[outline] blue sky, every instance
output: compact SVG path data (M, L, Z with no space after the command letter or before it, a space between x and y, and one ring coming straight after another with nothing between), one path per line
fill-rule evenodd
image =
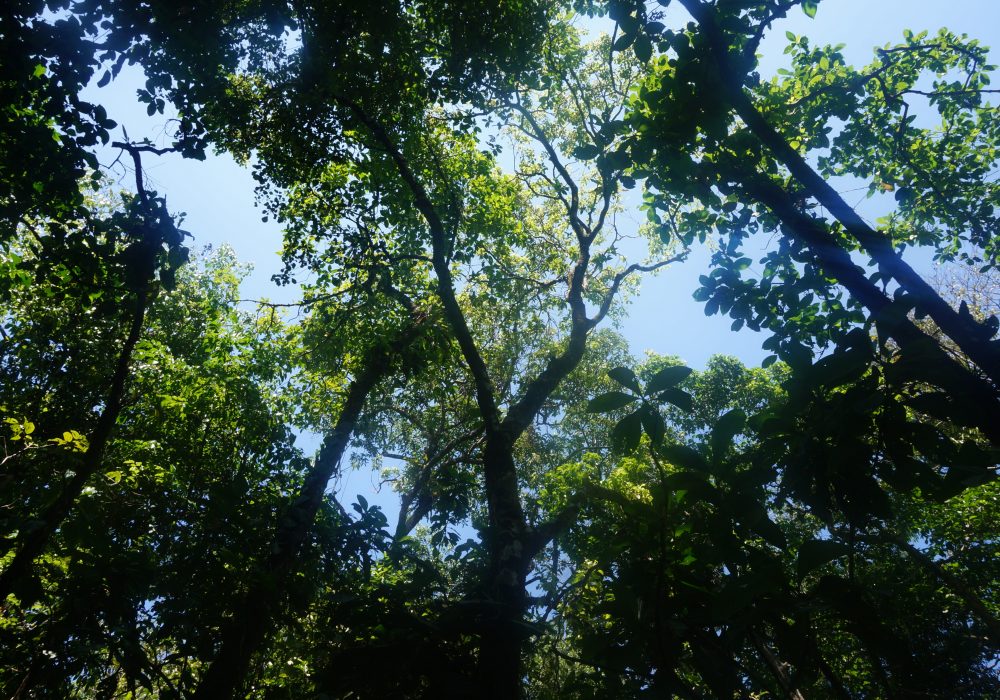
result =
M277 288L269 279L280 267L281 232L277 224L262 222L262 212L254 206L254 182L248 169L240 167L227 156L210 155L205 162L186 161L174 155L146 156L144 162L150 184L167 197L170 210L187 212L184 228L193 233L195 246L231 244L242 261L254 264L254 272L244 286L243 297L290 301L296 297L294 288ZM761 71L767 77L785 64L786 31L809 36L813 44L847 44L844 53L849 63L862 65L871 61L873 47L900 41L904 29L936 31L940 27L967 34L996 49L992 53L994 63L1000 63L1000 0L823 0L814 20L795 8L788 19L778 22L763 43ZM632 302L623 329L636 356L647 350L680 356L692 367L701 367L712 353L733 354L749 364L757 364L767 354L759 349L766 336L748 330L732 333L728 317L705 317L701 305L690 299L699 275L706 271L707 252L698 250L686 264L673 267L644 282L640 293ZM88 98L103 104L134 141L145 137L168 146L164 115L148 116L134 98L143 78L136 71L126 72L104 89L90 88ZM371 495L367 476L354 475L337 490ZM864 202L860 211L871 220L882 214L875 204ZM115 157L114 151L102 152L102 162L108 165ZM129 174L120 172L122 186L129 187L132 181ZM684 16L677 3L669 9L673 17ZM375 500L392 509L383 494Z

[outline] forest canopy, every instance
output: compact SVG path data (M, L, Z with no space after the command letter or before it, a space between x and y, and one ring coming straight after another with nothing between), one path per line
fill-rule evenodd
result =
M876 49L867 65L849 65L843 49L775 28L794 12L820 23L838 4L820 0L251 0L184 3L160 0L11 0L0 16L0 696L14 698L146 699L291 698L983 698L1000 696L1000 277L1000 118L989 48L963 33L920 28ZM167 153L200 162L224 153L253 171L258 212L281 225L280 284L297 295L291 303L243 298L248 266L229 248L205 249L149 173ZM697 285L657 305L692 304L756 333L768 356L750 367L719 346L703 368L687 367L668 344L637 358L621 326L644 279L701 264ZM164 125L158 138L130 135L92 95L136 73L144 76L135 100ZM351 468L373 473L399 502L392 510L331 488ZM785 66L772 76L761 68L762 41L784 41ZM848 192L880 203L877 219L861 212Z

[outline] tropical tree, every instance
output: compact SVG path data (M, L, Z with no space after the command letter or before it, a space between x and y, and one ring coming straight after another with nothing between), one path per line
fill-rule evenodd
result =
M13 557L0 575L0 595L7 596L30 577L33 561L43 553L55 531L65 520L88 482L102 467L107 446L123 407L128 377L150 304L160 290L174 287L176 270L188 256L183 243L185 233L177 228L162 199L151 196L144 187L139 149L129 144L122 144L134 157L138 195L124 200L122 210L100 218L88 216L81 221L56 221L26 222L23 228L24 243L6 258L8 296L22 304L35 293L23 285L33 275L46 281L46 295L63 304L55 304L56 319L40 323L12 312L9 322L29 333L45 329L52 333L46 342L36 338L35 343L49 343L58 359L54 371L79 351L61 335L68 330L62 315L83 321L76 313L94 315L95 328L122 338L120 348L112 349L84 342L84 347L116 358L111 365L90 369L105 372L99 395L65 397L85 401L74 406L76 413L66 427L90 422L86 436L70 441L80 447L80 459L67 473L73 474L60 488L51 483L51 476L36 483L43 489L37 512L30 516L20 514L14 521ZM34 383L29 373L38 367L34 357L27 356L28 366L22 367L23 344L10 341L12 381ZM47 403L61 403L62 397L46 396L47 385L40 396L36 394L37 408ZM80 305L71 311L64 306L75 302ZM16 431L27 436L26 424Z
M622 265L615 248L620 239L612 224L619 190L629 185L613 131L605 133L603 147L580 153L579 146L607 120L620 116L636 63L612 64L612 75L599 57L608 50L607 39L589 55L561 37L552 41L546 67L547 92L540 92L529 83L485 102L483 107L520 135L520 176L502 176L490 154L479 151L474 136L458 130L468 118L467 109L428 109L422 129L395 137L377 115L354 103L360 157L351 164L332 163L318 181L306 178L292 187L292 193L301 191L280 214L291 222L291 242L312 242L320 233L334 241L326 256L349 244L351 267L374 255L397 270L402 293L416 295L413 285L428 280L474 390L475 427L483 432L476 458L488 518L482 530L487 564L476 589L465 603L475 622L468 629L479 638L479 686L499 695L517 694L527 607L526 582L533 561L566 517L534 524L527 519L523 469L516 460L517 446L553 393L582 360L591 331L609 312L617 292L631 274L660 268L677 257L645 264ZM495 322L504 317L531 330L519 350L506 341L494 352ZM587 91L593 112L573 103L573 90ZM320 227L345 222L364 235L357 238L336 228L329 232ZM552 354L542 362L530 356L544 349ZM309 206L318 212L301 216L299 206ZM532 319L537 315L549 316L544 324ZM283 176L312 174L286 170ZM545 250L538 242L548 241L553 249Z
M986 48L961 35L908 33L860 69L846 65L840 47L814 47L806 37L788 36L789 66L772 79L756 72L761 40L788 11L817 14L816 0L542 2L217 2L195 8L160 1L72 0L18 4L2 17L3 155L0 166L0 411L2 418L0 601L0 686L11 697L770 697L986 697L1000 692L994 520L1000 402L996 312L971 284L952 295L909 265L915 247L985 275L996 265L997 123ZM282 284L303 282L298 303L238 302L241 268L227 251L189 262L180 225L145 182L144 159L170 150L199 159L212 147L253 165L259 204L284 227ZM713 252L694 299L765 336L772 355L757 369L717 355L699 372L666 355L634 359L614 325L642 274L666 272L702 243ZM126 139L114 144L136 170L135 194L95 199L87 185L101 178L93 149L115 125L78 93L92 79L107 85L130 62L148 78L138 97L151 116L175 109L170 147ZM347 460L390 481L401 499L395 523L362 496L346 507L327 490ZM869 224L835 190L846 180L885 206L886 216ZM608 17L608 34L581 30L570 10ZM295 446L302 431L319 436L314 459Z
M108 360L119 340L112 331L123 314L114 296L73 297L48 293L50 285L17 285L6 306L4 355L5 397L4 527L8 549L6 573L18 554L19 533L39 527L37 511L65 494L77 479L84 483L62 521L49 532L45 548L15 585L4 607L4 692L59 697L73 686L80 692L111 696L123 691L186 695L217 620L269 543L263 534L287 495L295 491L306 464L285 421L296 408L284 389L292 359L281 322L238 311L235 306L242 274L229 253L222 251L180 272L173 292L161 291L147 308L140 338L131 354L129 379L120 399L122 405L95 470L88 463L97 416L90 409L103 401ZM51 355L39 357L38 348L49 346ZM51 368L53 354L64 370Z

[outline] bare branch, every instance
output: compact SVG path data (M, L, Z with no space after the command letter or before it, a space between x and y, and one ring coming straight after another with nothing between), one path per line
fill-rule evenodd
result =
M641 272L645 273L657 270L667 265L685 260L690 251L685 250L681 253L666 260L663 260L651 265L631 264L624 270L620 272L614 277L611 287L603 300L596 316L591 321L592 324L596 325L606 316L609 311L614 298L618 292L621 285L628 276L637 272Z

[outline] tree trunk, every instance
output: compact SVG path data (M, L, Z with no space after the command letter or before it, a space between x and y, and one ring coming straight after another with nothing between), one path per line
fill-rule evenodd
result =
M484 587L490 609L482 619L483 629L479 650L478 673L483 697L511 700L521 697L522 676L521 655L525 637L524 618L527 609L526 580L532 557L528 539L528 529L520 499L516 470L510 444L500 434L488 437L485 454L485 478L490 526L488 537L490 564Z
M255 577L229 622L223 629L218 652L201 680L193 697L197 700L226 700L237 697L246 680L252 658L270 632L281 604L286 581L294 569L303 545L311 532L317 514L322 504L326 487L340 463L368 396L375 386L392 371L393 361L417 336L422 327L418 319L406 328L388 348L375 350L370 354L364 367L350 384L345 402L334 429L328 434L297 498L290 505L278 526L269 555L259 576Z

